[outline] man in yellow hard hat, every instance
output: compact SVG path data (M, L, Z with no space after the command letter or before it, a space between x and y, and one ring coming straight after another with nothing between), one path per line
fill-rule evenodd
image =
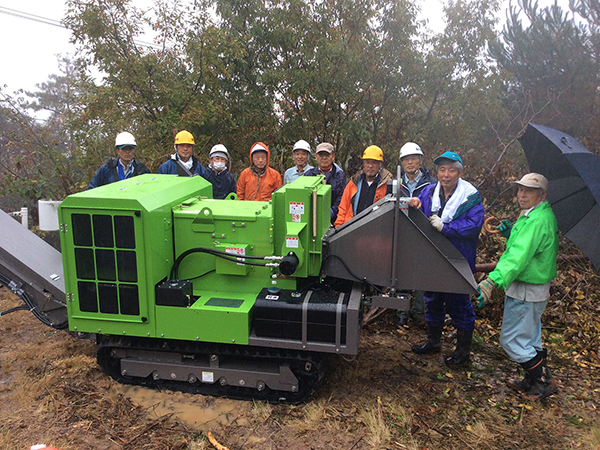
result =
M339 207L338 214L334 226L337 227L346 222L359 213L385 196L387 189L387 182L393 178L392 174L388 170L383 167L383 151L377 145L371 145L365 149L362 156L363 164L363 170L352 177L349 183L345 187Z
M157 172L159 174L170 174L189 177L199 175L205 178L205 169L203 166L193 154L195 142L192 134L185 129L177 133L174 143L175 153L171 155L169 159L160 166Z

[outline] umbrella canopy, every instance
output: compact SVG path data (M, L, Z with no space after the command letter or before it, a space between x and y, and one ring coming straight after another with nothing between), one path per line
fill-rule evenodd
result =
M592 262L596 270L600 270L600 158L586 149L574 138L560 131L540 125L529 123L525 133L519 140L524 150L531 171L544 175L549 180L548 198L557 219L559 227L563 234L579 247Z

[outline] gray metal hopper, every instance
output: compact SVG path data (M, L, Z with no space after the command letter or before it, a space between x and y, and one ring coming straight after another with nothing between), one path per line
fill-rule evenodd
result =
M323 239L324 249L324 257L322 275L351 280L361 281L398 290L416 290L470 294L477 294L475 281L468 263L459 251L440 233L431 226L426 216L419 210L412 208L400 211L402 200L387 196L346 223L336 229L331 229Z

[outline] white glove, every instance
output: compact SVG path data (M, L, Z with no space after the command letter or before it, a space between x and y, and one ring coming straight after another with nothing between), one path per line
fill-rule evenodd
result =
M432 215L429 219L430 222L432 226L441 232L443 228L444 224L441 219L438 215Z

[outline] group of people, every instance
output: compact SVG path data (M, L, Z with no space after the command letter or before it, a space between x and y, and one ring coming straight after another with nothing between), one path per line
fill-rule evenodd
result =
M227 148L221 144L214 145L209 153L210 163L206 169L194 154L195 141L193 135L185 129L176 134L174 142L174 153L158 169L157 173L191 177L192 176L201 176L210 182L213 187L213 199L223 199L236 190L235 178L227 170L227 164L229 160L229 154ZM137 144L134 136L128 132L123 132L116 135L115 144L116 158L110 157L107 162L100 167L88 185L88 189L94 188L139 175L151 172L143 163L135 158L135 152Z
M508 386L520 392L525 399L535 400L547 397L558 390L547 366L547 351L543 347L541 333L541 317L548 301L551 281L556 275L556 261L559 239L557 222L547 200L548 181L542 174L530 173L514 183L518 186L517 197L522 212L514 225L505 219L498 228L506 239L506 248L496 267L478 286L480 307L491 299L494 288L505 289L504 311L500 342L508 355L524 369L526 375L520 380L508 380ZM335 147L326 141L317 145L315 151L316 167L309 164L312 153L310 144L304 140L297 141L293 147L294 166L285 171L283 181L278 171L270 167L270 151L266 144L257 141L250 149L250 166L242 171L236 184L234 178L227 170L229 154L225 146L218 144L211 148L209 166L205 169L194 155L194 137L187 131L180 131L175 138L175 153L159 167L158 173L185 176L202 176L213 184L213 198L222 199L235 192L239 200L268 201L275 190L301 176L325 175L325 182L331 186L331 223L337 228L386 195L388 183L394 176L383 167L384 157L382 149L375 145L368 146L362 153L363 169L347 181L343 169L335 163ZM456 152L446 151L433 160L436 178L423 165L423 151L417 143L409 142L402 147L399 154L401 169L400 195L410 198L408 206L420 209L429 219L431 226L446 237L465 258L474 274L478 239L484 220L483 202L477 188L462 178L464 168L462 159ZM462 365L469 361L476 315L470 296L466 294L431 292L415 292L411 315L426 320L428 336L424 344L412 346L412 351L417 354L432 354L441 352L441 339L447 313L452 319L453 325L457 330L457 343L454 352L444 360L447 365ZM149 172L146 166L134 158L136 143L132 134L125 132L118 135L115 142L117 158L111 158L98 171L90 183L90 188ZM397 318L399 325L407 324L408 316L401 312Z

